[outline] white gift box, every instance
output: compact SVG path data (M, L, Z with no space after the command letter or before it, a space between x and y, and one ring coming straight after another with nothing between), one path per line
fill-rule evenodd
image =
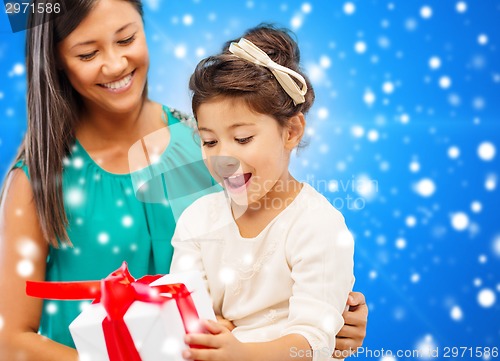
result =
M175 300L171 300L161 304L136 301L130 306L124 317L124 321L128 328L142 361L183 361L182 351L188 347L184 344L185 328ZM78 352L80 361L109 361L102 324L107 312L99 302L89 306L70 324L69 328ZM216 320L212 306L212 302L199 272L186 272L166 275L150 284L150 286L184 283L190 293L200 319L207 319Z

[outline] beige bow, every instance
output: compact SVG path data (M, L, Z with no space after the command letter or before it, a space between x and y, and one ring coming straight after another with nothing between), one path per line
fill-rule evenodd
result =
M267 54L251 42L242 37L238 43L232 42L228 50L235 55L250 62L269 68L276 78L282 87L293 100L295 105L306 102L304 96L307 91L307 85L305 80L302 75L286 67L280 65L271 60ZM302 84L302 88L299 87L292 77L296 79Z

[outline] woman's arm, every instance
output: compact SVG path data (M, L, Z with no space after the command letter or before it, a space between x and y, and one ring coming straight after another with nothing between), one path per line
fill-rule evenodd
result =
M46 260L48 252L48 245L43 236L39 225L30 184L28 179L21 169L15 169L7 176L6 185L0 209L0 290L3 290L0 299L0 315L3 325L0 329L0 361L31 360L41 361L50 360L78 360L77 352L73 349L50 340L37 333L41 317L43 301L27 296L25 292L25 284L26 280L44 281L45 277Z

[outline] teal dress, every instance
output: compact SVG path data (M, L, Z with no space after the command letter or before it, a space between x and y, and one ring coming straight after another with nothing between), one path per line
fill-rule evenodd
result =
M195 138L193 129L187 125L187 118L178 112L163 106L170 133L170 142L158 159L148 159L149 166L128 174L113 174L102 169L87 153L77 140L64 163L62 178L63 186L64 204L69 223L67 229L72 246L62 245L58 248L50 247L46 270L46 281L73 281L102 279L126 261L132 275L136 278L149 274L164 274L169 272L173 250L171 243L176 221L184 209L201 196L221 189L211 177L203 162L200 147ZM57 342L74 347L68 326L90 301L61 301L45 300L39 332ZM22 168L29 178L27 165L21 161L16 164L16 168Z

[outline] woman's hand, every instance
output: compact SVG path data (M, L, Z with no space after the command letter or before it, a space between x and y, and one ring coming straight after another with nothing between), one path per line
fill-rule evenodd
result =
M185 336L185 342L190 346L196 345L206 347L205 349L200 349L190 348L183 352L183 357L187 360L211 361L215 360L220 361L234 361L235 355L239 355L237 360L244 360L244 356L247 355L246 350L247 345L237 340L235 336L230 332L228 328L220 323L211 320L207 320L202 323L211 334L190 334Z
M351 292L347 300L348 310L344 311L343 316L345 322L342 328L336 336L336 347L332 357L342 359L347 357L356 352L357 348L362 346L366 333L368 310L364 295L359 292Z
M221 325L225 327L230 331L232 331L235 327L235 325L230 321L226 319L219 315L216 315L217 322Z

